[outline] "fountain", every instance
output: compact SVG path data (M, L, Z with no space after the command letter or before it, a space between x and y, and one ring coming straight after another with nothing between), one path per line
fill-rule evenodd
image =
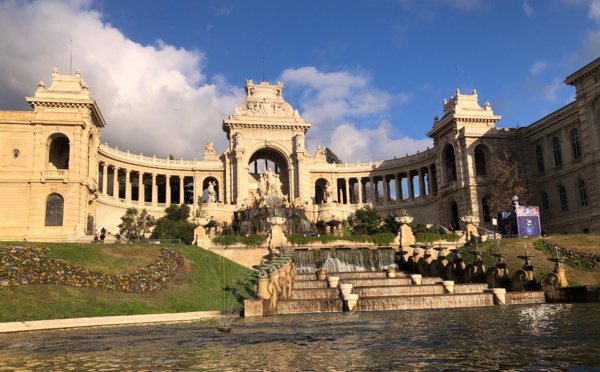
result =
M554 245L555 253L555 257L548 258L549 262L550 261L555 263L553 273L546 274L542 279L540 283L542 288L542 290L546 291L546 296L554 299L557 296L554 294L554 290L569 287L568 282L565 275L565 270L563 265L565 258L561 256L560 257L558 245ZM552 296L548 296L550 291L552 292Z
M468 252L476 256L472 264L466 265L465 272L465 281L470 283L471 282L486 282L486 269L484 264L483 266L483 261L482 256L483 252L478 248L478 244L477 242L475 250Z
M448 265L448 261L446 256L446 252L447 248L446 247L442 247L440 242L439 247L434 248L438 253L437 252L436 264L434 268L438 271L436 272L432 271L431 275L434 276L445 276L446 270L446 266Z
M527 254L526 244L525 247L525 251L523 255L517 256L524 261L522 269L516 270L511 279L511 291L522 291L535 289L538 287L538 283L536 282L532 262L529 260L535 256Z
M488 269L486 273L486 280L490 288L505 288L509 286L510 280L508 274L507 265L504 260L505 254L499 250L491 255L497 258L496 266Z
M257 192L253 192L248 205L243 205L242 208L234 213L234 225L238 226L238 233L242 236L246 236L252 234L267 234L271 231L269 219L272 217L280 217L285 219L285 223L281 225L283 232L289 235L298 234L311 230L311 224L306 217L305 209L305 203L299 198L290 203L287 195L284 195L281 189L281 183L277 174L268 169L264 175L261 175Z

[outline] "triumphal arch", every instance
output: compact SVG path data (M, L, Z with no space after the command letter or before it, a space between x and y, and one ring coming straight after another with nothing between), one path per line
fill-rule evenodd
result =
M246 206L255 206L262 196L269 194L280 196L292 202L297 199L309 200L311 196L310 185L308 181L310 163L312 158L305 148L305 135L311 124L303 120L297 111L284 101L282 94L283 84L279 81L275 86L265 82L256 85L249 79L245 86L247 96L245 101L236 109L233 114L223 121L223 129L230 143L229 149L224 153L225 167L225 180L226 187L224 202ZM266 188L260 186L265 184L274 185L270 180L279 181L280 185Z
M494 114L489 103L480 104L476 91L466 94L459 91L444 101L427 134L434 141L431 148L412 154L400 149L392 159L353 163L328 163L326 147L319 145L315 154L305 148L306 133L312 126L284 98L283 83L245 81L246 98L221 124L230 146L222 153L215 152L211 139L205 139L202 160L171 159L130 153L101 143L102 129L108 125L81 74L61 75L54 69L50 86L40 81L34 95L26 98L33 111L0 111L0 240L76 241L89 239L101 227L116 233L126 208L144 209L159 217L170 204L188 204L194 212L200 207L217 227L232 223L235 213L267 205L301 208L312 226L347 220L358 207L373 206L384 216L406 208L417 222L447 226L450 220L460 227L459 217L469 212L480 217L480 228L495 230L486 200L494 162L507 149L519 160L526 179L535 185L534 205L540 205L541 222L549 232L583 232L600 231L599 188L595 169L599 151L596 124L600 118L600 58L569 76L564 82L576 88L576 100L529 126L512 129L495 127L501 117Z

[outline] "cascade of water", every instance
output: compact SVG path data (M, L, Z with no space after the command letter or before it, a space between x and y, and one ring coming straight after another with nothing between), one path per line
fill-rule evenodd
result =
M319 270L325 270L329 272L372 271L381 271L390 268L398 269L396 262L394 252L391 248L373 249L341 249L331 250L327 249L315 250L296 250L294 261L296 265L296 269L298 273L313 273Z
M279 216L286 218L286 222L283 227L284 231L289 235L298 234L302 234L303 232L312 230L311 225L307 218L304 210L300 208L285 207L268 204L266 207L254 208L249 208L235 212L235 217L238 227L238 231L240 235L247 235L255 233L260 233L267 234L270 230L270 225L267 221L268 217Z

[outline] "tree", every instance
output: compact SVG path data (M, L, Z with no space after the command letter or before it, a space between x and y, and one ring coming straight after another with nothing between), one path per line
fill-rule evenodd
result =
M145 208L141 212L135 208L128 208L123 216L121 217L122 223L118 225L120 234L128 239L138 238L147 234L155 223L154 217L148 214Z
M334 153L327 147L326 146L325 151L326 161L331 164L341 164L342 162L342 160Z
M365 234L372 235L377 233L381 231L380 226L381 228L382 219L377 210L369 206L365 206L356 210L352 222L354 234Z
M396 213L391 213L386 216L383 222L384 222L383 226L382 227L383 230L388 231L394 234L397 234L400 227L400 222L396 221L396 217L399 217L400 215Z
M182 204L184 205L171 205L165 209L166 216L159 218L156 222L155 227L153 232L153 236L159 239L180 239L185 244L191 244L194 239L194 231L197 226L193 223L188 221L190 214L190 209L188 205Z
M508 151L504 151L501 157L496 159L493 165L493 170L490 177L490 183L488 187L489 194L486 198L488 203L490 213L494 216L500 212L512 210L512 196L518 196L521 204L528 204L532 199L532 186L524 180L518 164L512 157Z

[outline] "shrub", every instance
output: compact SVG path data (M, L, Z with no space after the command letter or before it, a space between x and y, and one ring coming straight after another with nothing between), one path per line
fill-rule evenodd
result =
M261 246L265 243L266 239L266 236L261 234L254 234L244 237L242 237L241 240L242 243L249 247L256 247Z
M395 235L390 232L383 232L371 236L371 241L379 246L387 246L391 244L394 240L395 239Z
M228 235L221 235L217 236L213 239L213 243L219 245L225 246L229 246L237 244L241 241L241 237L238 235L232 235L226 234Z

